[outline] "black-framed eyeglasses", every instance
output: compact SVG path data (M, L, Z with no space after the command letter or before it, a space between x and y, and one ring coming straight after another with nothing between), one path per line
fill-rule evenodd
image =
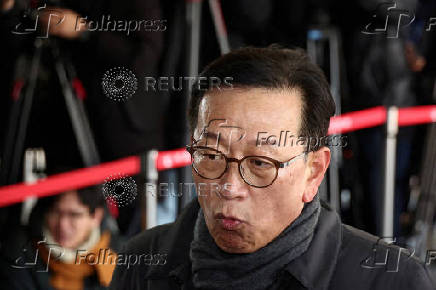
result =
M270 186L277 178L279 169L288 166L300 158L307 155L307 151L293 157L287 161L282 162L266 156L246 156L240 159L228 157L220 151L212 148L211 147L188 145L187 150L191 155L192 165L196 173L201 177L207 179L218 179L222 177L228 169L230 162L236 162L238 165L239 172L244 182L253 187L262 188Z

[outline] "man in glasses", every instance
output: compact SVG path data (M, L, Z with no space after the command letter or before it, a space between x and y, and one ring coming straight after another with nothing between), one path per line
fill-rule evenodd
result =
M333 289L435 289L426 268L407 252L397 247L380 242L376 237L342 224L336 212L320 202L317 192L330 161L330 152L325 142L330 119L335 107L328 84L320 68L310 62L303 51L271 47L267 48L243 48L220 57L205 68L198 80L232 78L232 87L224 89L209 82L193 86L189 110L192 141L187 148L192 157L193 178L197 186L198 199L190 203L174 223L154 228L141 234L128 243L127 251L133 253L153 252L167 254L167 263L163 266L141 266L131 269L117 265L111 285L113 289ZM377 259L387 253L388 260L382 266Z

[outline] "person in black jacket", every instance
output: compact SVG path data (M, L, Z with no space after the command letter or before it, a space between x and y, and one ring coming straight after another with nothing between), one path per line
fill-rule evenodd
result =
M436 289L426 266L413 256L413 252L387 243L376 237L341 223L338 214L321 202L317 193L330 161L330 151L326 145L341 146L345 144L326 137L330 119L335 107L328 84L320 68L311 62L303 51L271 47L266 48L244 48L230 52L208 65L202 73L200 79L232 77L232 87L207 86L194 85L189 108L192 142L187 148L192 157L193 176L197 187L198 199L191 202L175 222L145 231L128 242L123 252L134 254L164 255L166 263L142 264L131 266L116 265L110 289L322 289Z

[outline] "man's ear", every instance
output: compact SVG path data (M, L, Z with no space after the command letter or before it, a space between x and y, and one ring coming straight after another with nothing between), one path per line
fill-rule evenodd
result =
M94 226L100 226L101 223L104 215L104 209L100 207L97 207L92 215Z
M303 196L303 202L311 202L317 193L319 187L324 177L326 171L329 165L331 156L330 149L324 146L318 150L310 153L308 160L308 169L309 171L307 179L306 186Z

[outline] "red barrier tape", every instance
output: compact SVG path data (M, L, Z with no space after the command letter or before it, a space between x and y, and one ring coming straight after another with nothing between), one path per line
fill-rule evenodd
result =
M398 124L400 126L408 126L436 122L436 105L430 105L426 106L419 106L415 107L403 108L399 109Z
M45 179L40 180L33 184L25 184L23 183L0 187L0 207L23 201L27 197L33 196L42 197L52 195L63 192L102 183L107 178L111 175L119 173L127 175L137 175L140 171L140 158L137 156L133 156L105 163L92 167L74 170L69 172L51 176ZM386 108L382 107L375 107L370 109L354 112L346 113L340 116L336 116L331 119L328 134L338 134L381 125L386 122ZM407 126L427 123L436 122L436 105L432 105L399 109L399 126ZM158 170L163 170L188 166L191 162L189 153L183 148L174 150L159 152L156 162L156 166Z
M129 157L114 161L105 163L92 167L74 170L69 172L53 175L45 179L38 180L36 183L30 184L22 183L1 187L0 188L0 207L14 203L23 201L27 197L35 196L40 197L48 196L67 191L81 188L101 183L112 174L117 173L121 173L127 175L134 175L140 172L140 158L136 156Z
M346 113L340 116L335 116L331 118L328 135L334 134L345 133L361 129L373 127L381 125L386 122L386 108L381 106L369 109L355 112Z
M187 152L185 148L180 148L182 149L178 149L169 151L162 151L158 153L157 161L156 162L156 167L159 171L174 168L184 167L190 165L191 163L191 157L189 153Z

